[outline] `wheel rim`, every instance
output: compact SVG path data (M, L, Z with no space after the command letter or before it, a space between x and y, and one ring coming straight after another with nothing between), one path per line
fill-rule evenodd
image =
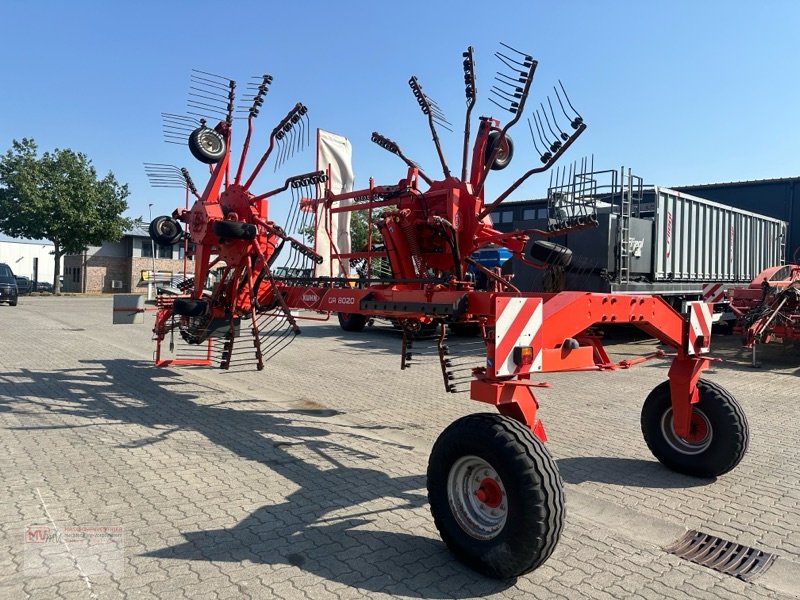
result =
M692 407L689 436L685 437L679 436L675 433L671 407L663 415L661 423L662 434L669 445L675 450L686 455L694 455L699 454L707 450L713 440L713 429L709 420L703 411L696 407Z
M216 154L220 152L222 148L222 143L219 137L210 132L213 130L208 130L201 133L198 137L198 144L211 154Z
M177 235L177 228L175 224L169 221L165 220L157 224L156 229L160 235L166 238L171 238Z
M480 540L489 540L497 536L505 526L508 513L507 495L501 479L497 473L489 463L479 457L470 455L461 458L453 464L449 472L447 489L449 505L452 513L460 527L469 535Z

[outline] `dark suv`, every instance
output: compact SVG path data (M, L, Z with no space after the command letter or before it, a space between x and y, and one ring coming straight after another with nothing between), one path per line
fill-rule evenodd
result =
M33 290L33 283L28 277L22 276L15 276L16 281L18 290L18 295L29 295Z
M15 277L12 271L8 265L0 262L0 302L7 302L12 306L16 306L18 301L18 290Z

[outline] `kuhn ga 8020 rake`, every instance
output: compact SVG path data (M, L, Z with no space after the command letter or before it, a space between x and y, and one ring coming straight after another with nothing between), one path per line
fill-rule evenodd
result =
M456 557L492 577L514 577L540 566L555 549L564 521L563 487L556 465L543 444L546 439L534 390L548 385L532 378L546 372L626 368L662 352L614 364L597 338L586 332L595 324L631 323L675 349L668 380L654 389L645 400L641 420L644 437L653 454L670 469L701 477L718 476L736 467L747 449L748 431L744 414L734 398L717 384L699 377L709 363L710 315L707 304L695 303L685 318L656 296L575 292L521 293L500 271L485 267L471 257L476 251L491 246L507 248L517 260L533 268L570 265L571 252L544 239L530 240L593 224L593 213L559 222L558 231L497 231L489 213L531 175L548 170L587 127L559 83L553 98L541 103L527 123L540 160L490 203L484 198L487 175L509 165L515 148L507 132L524 114L538 61L505 45L496 56L504 66L492 90L494 104L512 115L506 125L491 117L481 117L473 140L469 129L477 92L472 47L462 54L467 104L460 174L453 174L445 161L436 127L449 124L414 76L408 83L428 122L444 177L430 177L389 138L374 132L372 140L407 163L408 173L398 183L339 194L331 192L324 170L288 179L282 187L266 193L251 192L252 181L277 146L277 164L303 143L306 109L298 103L272 131L267 149L248 178L241 175L254 122L270 80L266 75L256 87L247 119L247 134L235 171L230 152L234 83L209 79L222 93L223 117L217 125L186 128L193 156L212 167L209 182L192 207L155 220L150 229L158 243L176 243L183 235L194 248L195 278L183 284L184 296L161 298L154 332L158 346L177 329L184 340L207 349L209 362L214 333L221 331L219 359L223 368L230 367L241 321L249 324L256 367L262 369L264 360L298 332L296 319L335 312L345 330L360 330L375 317L390 318L404 331L401 364L406 367L412 337L423 326L438 325L436 345L447 391L457 391L446 339L449 331L473 328L485 345L487 361L470 372L469 388L472 399L494 405L500 413L474 414L455 421L443 432L433 448L428 468L429 501L438 530ZM369 227L367 247L339 253L328 226L308 245L300 232L338 213L366 210ZM288 224L283 229L268 219L268 198L290 187L294 200ZM314 275L323 245L332 250L327 277ZM273 266L279 254L293 254L282 271ZM209 272L219 267L216 283L206 290ZM358 277L347 274L350 263L359 264ZM585 208L592 198L572 198Z

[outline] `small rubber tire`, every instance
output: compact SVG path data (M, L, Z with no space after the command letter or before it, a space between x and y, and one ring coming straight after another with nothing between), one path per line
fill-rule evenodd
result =
M697 384L699 399L692 407L692 435L704 437L697 440L687 440L676 435L672 428L672 408L669 381L659 384L646 398L641 415L641 426L644 439L652 453L660 462L673 471L697 477L712 478L731 471L744 457L749 443L749 427L743 410L731 394L714 382L700 378Z
M219 238L226 239L233 239L252 240L256 238L257 234L257 229L255 225L239 221L219 220L213 222L212 228L214 232Z
M181 225L178 221L168 216L159 216L152 220L149 226L149 234L152 240L160 245L169 246L173 245L181 239L183 232Z
M568 267L571 263L573 255L572 250L564 246L544 240L536 240L531 244L529 253L532 259L545 264L563 267Z
M355 313L342 313L338 313L338 318L341 329L348 332L361 332L365 327L368 320L367 316Z
M223 136L215 130L207 127L202 126L197 128L189 135L188 142L189 149L192 155L199 161L205 164L213 164L219 162L225 156L226 150L226 145Z
M427 484L429 503L435 524L448 548L459 560L482 574L499 579L514 578L535 569L546 561L556 547L564 524L565 510L563 484L556 465L543 443L524 425L513 418L494 413L482 413L462 417L447 427L434 444L427 467ZM506 515L501 523L493 516L481 526L487 527L479 537L468 532L464 525L467 513L453 508L468 506L484 514L489 505L480 500L476 506L478 479L486 476L487 470L467 470L468 477L462 478L464 461L487 464L489 473L497 476L496 487L501 492L499 510ZM482 489L486 479L479 483Z
M186 298L178 298L173 301L172 309L174 314L182 316L193 317L201 316L207 312L208 305L205 301Z
M503 170L509 165L513 157L514 151L514 146L512 138L506 133L505 138L507 144L507 148L501 147L491 166L491 170ZM488 136L484 159L487 164L496 146L501 143L500 140L501 132L496 130L490 132Z

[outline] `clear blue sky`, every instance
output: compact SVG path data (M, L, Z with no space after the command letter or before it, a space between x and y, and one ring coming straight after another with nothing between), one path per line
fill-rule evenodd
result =
M486 98L497 63L492 56L500 40L533 54L540 62L530 100L538 102L560 77L589 126L562 162L594 154L596 167L630 166L650 183L673 185L800 175L797 147L800 131L797 118L800 2L720 0L619 1L393 2L140 1L135 2L3 0L0 6L0 29L5 50L0 105L0 151L6 151L13 138L34 137L42 150L69 147L87 154L101 174L110 170L131 188L129 216L146 216L151 201L154 216L183 204L180 191L150 189L141 163L164 162L189 167L197 183L205 182L204 170L183 147L162 142L160 112L185 112L190 68L199 68L240 80L266 72L275 78L257 123L256 149L262 148L272 127L298 99L310 107L311 125L346 135L353 144L357 185L366 185L370 174L380 183L395 183L405 172L404 164L369 141L374 129L393 139L433 175L438 165L425 122L406 84L413 73L456 126L454 133L441 132L452 169L459 167L464 103L460 53L470 44L476 48L479 101L475 114L492 114L506 120ZM517 153L511 166L486 186L490 194L536 162L525 122L513 130ZM276 187L287 176L314 168L313 147L273 174L271 165L254 186L262 191ZM542 196L547 184L546 174L520 188L510 199Z

